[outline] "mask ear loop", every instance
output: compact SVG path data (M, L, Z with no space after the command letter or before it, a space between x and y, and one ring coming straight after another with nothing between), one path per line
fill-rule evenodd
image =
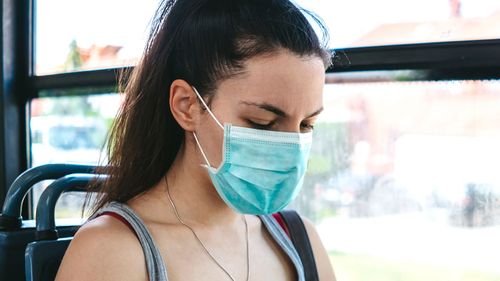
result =
M205 108L217 124L224 130L224 129L223 125L222 125L211 111L199 93L194 86L191 86L193 89L195 93ZM211 167L211 166L206 155L205 154L199 141L195 132L193 132L193 135L196 142L204 159L207 164L207 167Z
M193 132L193 134L195 141L197 144L204 159L207 164L206 166L208 167L212 167L211 166L209 162L208 159L205 154L197 137L195 132ZM200 165L205 166L205 165L200 164Z
M224 126L222 125L211 111L203 99L194 86L191 86L195 92L197 96L202 103L205 108L218 125L223 129L224 129Z

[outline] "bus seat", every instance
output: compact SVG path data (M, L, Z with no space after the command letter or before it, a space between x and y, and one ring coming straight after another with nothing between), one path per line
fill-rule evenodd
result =
M26 248L25 255L25 273L27 281L53 281L55 277L62 259L67 248L73 237L68 237L66 238L62 238L55 240L30 242Z
M25 196L35 184L44 180L57 179L63 176L74 173L93 173L96 167L88 165L62 164L49 164L32 168L19 175L9 189L5 199L0 217L0 279L12 281L25 281L25 250L28 243L36 240L36 229L34 220L23 220L21 213L22 202ZM69 237L74 235L79 225L74 223L74 221L65 221L62 223L58 221L57 231L59 237Z
M74 191L85 191L84 187L94 181L98 182L105 179L106 175L84 174L71 174L60 178L53 182L41 195L37 206L36 217L36 224L35 241L28 244L25 253L25 273L27 281L37 281L54 280L56 274L60 263L69 244L72 238L63 238L59 239L55 218L55 208L57 201L63 192Z

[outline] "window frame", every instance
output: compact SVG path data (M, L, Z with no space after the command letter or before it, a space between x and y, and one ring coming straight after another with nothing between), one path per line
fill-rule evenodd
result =
M27 135L26 124L28 112L24 102L31 90L28 78L31 72L30 66L32 61L32 27L31 23L33 7L33 2L29 0L2 0L0 9L2 26L0 40L1 40L0 49L1 54L0 59L2 67L0 71L0 81L2 86L0 90L0 113L2 122L0 122L0 201L2 205L9 186L19 174L27 168ZM23 211L23 216L28 216L31 212L29 200L24 200Z
M29 126L29 102L33 99L39 97L42 90L89 87L115 87L122 70L130 70L134 67L123 67L35 76L34 65L36 0L2 0L2 30L0 50L2 54L0 58L2 65L0 76L2 87L0 91L0 113L3 121L0 125L0 162L0 203L1 205L9 186L18 175L29 167L29 145L30 141ZM333 65L326 71L334 75L340 73L353 73L365 71L405 70L421 70L426 75L418 80L489 79L500 79L500 37L499 39L449 42L439 42L333 49ZM32 218L30 197L23 206L23 217Z

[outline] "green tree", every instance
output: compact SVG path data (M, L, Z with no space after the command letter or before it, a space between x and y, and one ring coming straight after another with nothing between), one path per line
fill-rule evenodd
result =
M74 71L80 69L83 63L82 60L81 55L79 51L77 42L74 38L69 45L69 49L70 49L65 62L64 66L64 70L67 71Z

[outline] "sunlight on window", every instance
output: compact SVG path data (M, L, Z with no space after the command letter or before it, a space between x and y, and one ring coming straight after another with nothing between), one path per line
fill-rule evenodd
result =
M36 27L35 36L36 54L35 67L37 75L124 66L135 65L142 53L149 33L149 24L158 5L159 0L108 0L104 1L94 0L36 0Z
M431 0L409 1L387 0L368 1L362 0L296 0L295 2L307 9L313 11L321 17L330 31L331 39L329 43L331 48L336 48L383 45L469 40L490 39L497 39L500 28L500 1L494 0Z

